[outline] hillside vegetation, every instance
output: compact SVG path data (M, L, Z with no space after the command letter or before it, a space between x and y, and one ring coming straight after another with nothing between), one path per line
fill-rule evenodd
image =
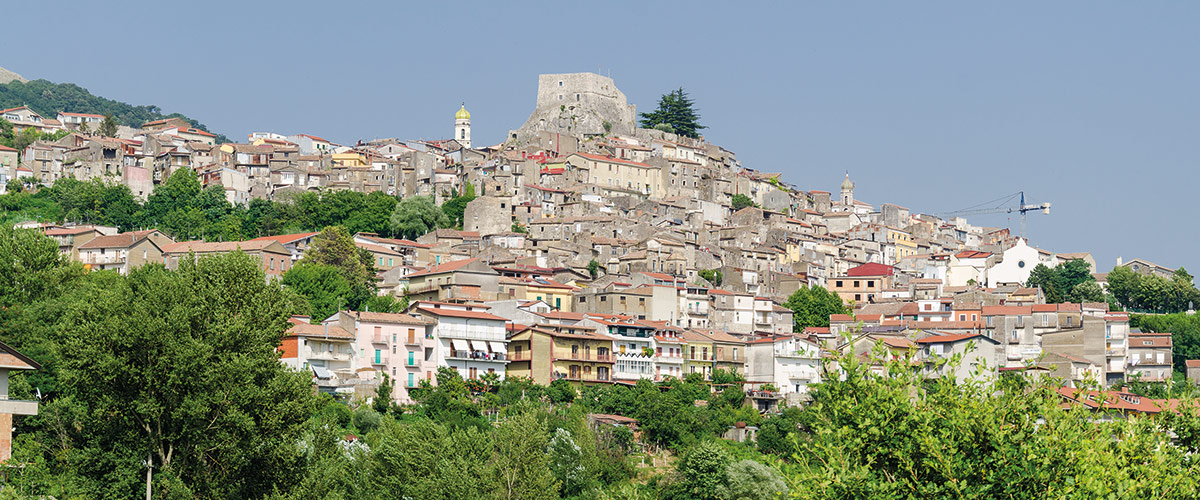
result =
M91 94L88 90L72 83L55 83L42 79L27 82L15 81L0 85L0 110L26 105L46 118L54 118L59 111L81 113L112 114L120 124L132 127L139 127L145 122L167 118L178 117L188 121L195 128L210 132L204 124L179 113L166 114L156 105L133 105L109 99ZM230 142L225 136L217 134L217 143Z

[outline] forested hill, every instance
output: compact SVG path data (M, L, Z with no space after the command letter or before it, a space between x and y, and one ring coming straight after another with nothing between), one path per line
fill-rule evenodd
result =
M136 128L149 121L173 117L186 119L195 128L212 133L204 124L179 113L164 114L158 106L148 105L137 106L93 95L86 89L71 83L55 83L42 79L27 82L15 81L0 85L0 110L25 105L47 118L54 118L59 111L81 113L112 114L120 124ZM225 136L216 133L218 143L230 142Z

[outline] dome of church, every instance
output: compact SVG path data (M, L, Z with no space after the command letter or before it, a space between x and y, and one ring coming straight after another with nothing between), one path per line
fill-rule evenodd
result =
M854 184L849 178L848 174L847 174L845 179L841 186L842 189L852 189L854 188Z
M469 112L465 109L465 105L464 105L456 112L455 117L456 120L469 120L471 116Z

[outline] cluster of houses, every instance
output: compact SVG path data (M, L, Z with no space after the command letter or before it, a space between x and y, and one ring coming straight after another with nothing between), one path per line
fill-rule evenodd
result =
M470 183L478 196L466 206L462 229L439 229L412 240L367 233L354 234L355 243L373 256L380 293L407 297L411 306L402 314L342 311L329 318L297 318L281 349L285 364L311 371L322 390L347 393L369 391L385 375L395 380L395 399L409 401L409 391L447 365L469 378L523 376L544 384L559 378L581 383L629 383L724 370L739 372L764 409L789 398L799 400L825 375L821 361L838 352L883 350L942 376L966 377L976 369L1044 374L1075 383L1090 379L1113 385L1135 376L1143 380L1170 380L1172 355L1170 335L1131 330L1127 315L1110 312L1106 304L1046 304L1040 290L1023 287L1034 267L1083 260L1103 287L1106 280L1089 253L1056 253L1038 248L1004 228L975 227L962 218L941 218L889 203L876 206L854 197L855 185L848 174L835 192L796 188L779 175L743 167L732 152L704 140L639 128L611 79L593 74L541 75L537 108L527 123L496 146L472 147L470 114L463 106L455 113L453 138L442 140L383 139L343 146L309 134L253 133L245 143L216 144L212 136L177 119L158 120L106 139L82 133L66 113L56 121L75 131L57 141L36 141L10 162L0 153L3 174L48 184L65 177L126 183L140 197L175 173L190 168L205 186L219 186L236 205L258 197L284 201L297 192L334 190L377 191L400 197L430 196L440 203ZM316 233L280 235L239 242L174 241L156 230L129 232L94 226L42 226L66 254L91 268L124 271L150 261L175 266L182 257L241 250L258 257L269 277L283 274L301 258ZM853 315L831 317L830 327L793 331L793 314L784 304L795 291L810 286L824 286L852 306ZM1118 263L1140 273L1170 273L1170 269L1137 259ZM20 108L3 112L24 124L48 121ZM954 371L935 360L968 350Z

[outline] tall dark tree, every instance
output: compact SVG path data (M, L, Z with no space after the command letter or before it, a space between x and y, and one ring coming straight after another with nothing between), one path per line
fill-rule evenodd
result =
M700 130L708 127L699 124L700 116L693 102L682 87L661 96L657 109L649 113L641 113L641 126L645 128L657 128L661 125L668 125L673 133L692 138L698 138Z
M107 114L97 129L98 134L105 137L116 137L118 130L118 123L112 114Z
M337 268L347 279L351 286L351 292L347 299L345 306L356 311L363 302L375 295L375 273L374 260L371 253L356 246L351 235L341 226L329 226L314 237L310 248L306 251L301 263L321 264Z

